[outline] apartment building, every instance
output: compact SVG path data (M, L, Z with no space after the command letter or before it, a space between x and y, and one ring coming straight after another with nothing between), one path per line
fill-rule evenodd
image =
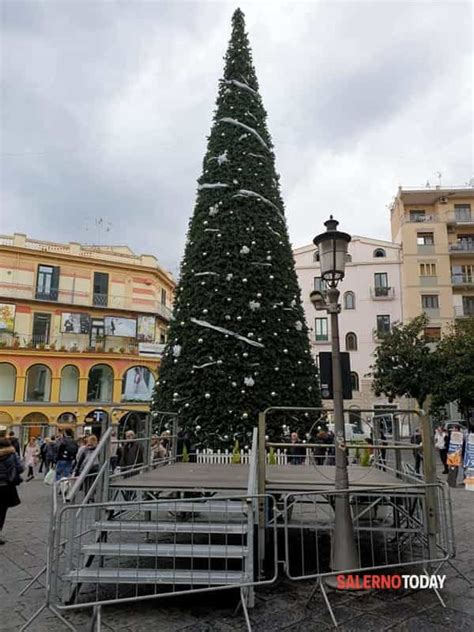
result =
M339 318L340 328L341 351L347 351L350 355L352 390L352 400L345 402L345 406L352 408L351 421L357 423L361 409L388 407L389 401L385 398L376 398L371 388L371 380L367 375L374 360L373 354L382 334L389 331L394 322L403 320L401 292L401 248L398 244L354 235L350 244L345 277L339 287L342 310ZM320 351L331 351L330 319L328 313L315 311L309 299L310 292L314 289L324 291L325 285L320 275L319 256L316 247L312 244L298 248L293 251L307 321L311 336L311 347L317 360ZM391 404L393 408L408 407L408 401L398 401Z
M117 423L124 410L146 413L157 373L162 346L166 339L175 285L173 277L159 265L154 255L135 255L127 246L87 246L77 243L61 244L31 239L22 234L0 237L0 428L11 427L26 440L28 436L54 434L59 428L72 427L79 436L85 426L100 419L105 410Z
M418 188L400 187L391 207L391 230L393 241L400 245L402 250L402 308L405 321L424 311L431 318L425 334L434 340L439 339L441 333L454 319L474 317L474 190L473 186L455 187L437 187Z

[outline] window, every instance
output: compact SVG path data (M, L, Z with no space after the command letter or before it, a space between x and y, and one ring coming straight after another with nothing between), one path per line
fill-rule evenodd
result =
M161 292L161 304L164 306L166 306L167 300L167 294L165 289L162 289Z
M7 401L14 401L15 397L16 377L16 369L13 365L6 363L0 363L0 401L4 402Z
M90 347L96 349L104 344L104 334L105 336L104 319L94 319L94 317L91 321L90 338Z
M106 273L98 272L94 272L93 289L93 305L98 306L107 306L108 302L108 295L109 275Z
M379 297L382 296L388 296L389 294L388 273L375 273L374 276L375 296Z
M346 255L346 261L347 263L351 263L352 261L352 255L348 253Z
M165 344L166 342L166 333L164 331L160 330L160 344Z
M314 290L316 290L321 292L325 292L327 289L327 285L325 280L324 280L320 277L314 277Z
M357 373L355 372L351 372L351 386L353 391L359 391L359 377Z
M72 365L66 365L61 371L60 394L60 402L76 402L78 398L79 374L78 368Z
M385 334L390 332L390 316L388 315L377 315L377 333L380 334Z
M319 252L317 249L313 254L313 262L319 262L320 260Z
M426 327L424 332L425 336L425 339L429 342L435 342L440 340L441 338L441 328L439 327Z
M37 345L45 345L49 343L50 328L51 320L51 314L43 313L34 313L33 320L32 344Z
M100 402L108 402L112 401L113 383L113 371L108 365L96 365L90 369L88 378L87 397L87 401Z
M417 233L417 245L423 245L421 246L430 245L434 245L434 234L431 232L419 232L421 233Z
M434 263L420 263L419 266L419 270L420 276L436 276L437 273L436 268L436 264Z
M155 381L152 372L146 367L140 366L136 366L127 370L124 375L122 381L122 401L150 401L152 396L153 389Z
M425 309L439 309L439 299L438 295L422 295L421 298L422 308Z
M36 298L43 300L58 301L59 276L59 267L53 266L39 265L38 267L36 289Z
M39 401L48 402L50 401L51 379L51 370L45 365L38 364L30 367L27 371L26 378L25 401Z
M315 318L315 341L328 341L328 319L324 317L325 318Z
M386 251L382 248L378 248L374 250L373 255L374 258L381 258L386 257Z
M458 234L457 239L456 250L469 251L469 252L474 251L474 234Z
M410 213L410 221L413 222L421 222L425 221L425 210L411 210Z
M345 293L343 298L344 302L344 308L348 310L352 310L355 309L355 296L354 292L350 291L349 291Z
M463 309L463 315L466 316L474 316L474 296L464 296L462 297Z
M356 431L361 432L362 430L362 421L361 412L359 408L355 406L354 406L350 408L349 413L349 423L355 427Z
M345 342L346 346L346 351L356 351L357 349L357 337L355 333L351 332L350 332L346 334Z
M455 204L454 207L455 215L455 219L459 221L471 221L471 204Z

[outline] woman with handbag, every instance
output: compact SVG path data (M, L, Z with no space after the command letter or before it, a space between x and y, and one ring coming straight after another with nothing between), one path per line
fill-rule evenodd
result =
M17 491L17 487L22 481L20 475L23 471L23 467L19 458L14 448L9 440L5 438L0 438L0 545L6 544L2 534L8 508L17 506L21 502Z

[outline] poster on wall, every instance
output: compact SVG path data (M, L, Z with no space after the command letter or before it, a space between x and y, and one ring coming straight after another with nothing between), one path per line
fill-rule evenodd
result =
M9 304L0 303L0 332L14 332L15 309L15 305Z
M75 313L63 312L61 322L61 330L63 333L82 334L86 334L90 332L90 316L87 314Z
M122 396L122 401L149 401L151 398L154 385L154 379L153 375L147 367L136 366L129 369L125 375L124 380Z
M135 319L131 319L116 317L104 317L105 336L110 336L129 337L136 338L137 322Z
M137 326L137 339L141 342L154 342L155 338L155 316L139 316Z

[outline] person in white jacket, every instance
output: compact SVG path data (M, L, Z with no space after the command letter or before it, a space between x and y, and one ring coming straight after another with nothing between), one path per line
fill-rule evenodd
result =
M25 448L24 453L24 465L27 469L27 481L33 480L34 476L34 469L37 464L38 459L39 451L36 440L33 436L29 441Z

